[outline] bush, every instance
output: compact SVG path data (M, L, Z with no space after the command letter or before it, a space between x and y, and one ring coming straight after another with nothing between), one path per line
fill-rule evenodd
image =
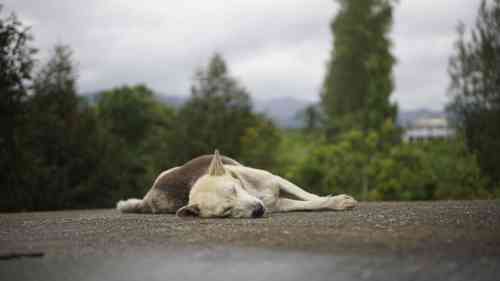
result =
M240 139L242 150L241 154L238 160L245 165L262 169L273 171L278 167L277 156L278 152L276 148L280 146L281 138L281 134L278 128L274 125L272 121L263 116L257 115L253 126L246 129L244 134Z
M420 200L443 199L472 199L487 198L493 196L486 191L487 180L481 173L475 156L467 152L462 140L437 141L421 144L414 144L406 143L387 145L384 133L371 132L366 134L355 130L342 135L335 143L318 143L295 171L293 175L293 180L310 191L322 194L332 194L347 193L363 200Z

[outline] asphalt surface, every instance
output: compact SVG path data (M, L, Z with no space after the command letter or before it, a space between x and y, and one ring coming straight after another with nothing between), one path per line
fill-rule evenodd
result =
M406 202L362 203L353 210L342 212L303 212L272 214L262 219L181 219L171 215L122 214L114 210L93 210L0 214L0 280L200 280L337 280L500 280L500 201Z

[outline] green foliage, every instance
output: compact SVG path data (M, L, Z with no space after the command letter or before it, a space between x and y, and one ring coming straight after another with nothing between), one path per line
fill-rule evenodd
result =
M311 151L309 155L301 165L297 175L297 181L304 182L304 186L321 194L337 193L347 193L359 195L363 193L363 188L366 187L367 181L368 165L371 161L377 145L377 135L372 133L367 136L363 135L360 131L354 130L343 135L336 144L326 143L318 145Z
M325 194L349 193L363 200L415 200L487 198L491 196L485 188L487 181L480 171L475 156L466 152L462 141L439 141L422 144L410 144L406 143L386 145L384 139L383 134L374 132L366 134L358 130L353 130L342 135L336 143L323 143L316 146L296 171L294 177L296 181L314 192Z
M172 108L157 101L154 97L154 93L144 85L130 86L125 86L102 92L98 98L97 107L98 117L104 130L109 134L108 141L114 146L111 150L114 168L111 172L119 177L114 183L113 200L133 196L141 196L149 189L154 179L161 171L173 166L175 150L169 146L173 137L174 122L175 114Z
M327 117L326 124L329 137L334 136L352 129L359 129L365 132L379 129L387 119L395 120L397 112L397 106L390 103L389 98L393 90L392 68L395 63L395 59L390 52L391 43L388 34L392 26L393 1L387 0L338 0L340 9L331 26L334 39L331 59L328 65L321 95L321 104Z
M441 199L473 199L488 198L489 194L485 189L487 180L481 173L477 162L474 156L466 153L463 143L459 141L442 142L437 141L424 144L406 144L394 147L390 150L389 154L377 160L373 171L375 188L371 192L370 199L379 200L418 200Z
M309 134L310 134L314 133L320 129L321 129L325 122L323 114L316 104L311 104L297 114L296 118L303 121L304 123L304 133Z
M286 178L293 178L310 153L318 144L323 142L323 135L319 133L306 134L301 130L296 129L294 130L281 130L281 139L279 147L275 148L277 154L276 157L277 166L273 170L278 174Z
M454 98L447 108L456 116L458 129L463 132L468 149L477 154L481 168L493 181L492 187L500 185L500 168L496 156L500 150L500 94L500 0L486 1L482 0L475 28L471 32L470 39L466 39L464 25L459 26L459 38L456 43L455 54L450 58L449 70L451 81L450 91Z
M256 167L270 171L276 171L278 164L277 158L278 152L276 148L280 147L281 137L281 133L270 120L263 116L256 116L255 124L251 127L247 128L244 134L241 138L242 152L238 159L244 164L252 167Z
M1 209L12 209L17 202L21 202L26 194L18 186L25 184L26 179L23 175L23 170L30 170L31 160L31 154L23 149L29 139L25 136L28 132L26 108L27 88L25 82L31 78L31 71L34 63L33 56L36 50L29 45L31 38L29 31L15 16L14 14L6 18L0 18L0 129L0 173L0 184L3 195L0 199L0 206L5 206ZM0 14L2 9L0 4Z
M24 186L30 189L28 201L23 204L24 208L43 209L50 209L71 208L93 204L100 204L99 200L106 198L106 190L100 198L95 199L90 196L84 198L79 190L86 192L91 188L87 182L94 177L96 169L100 168L99 161L106 154L98 154L100 142L97 133L97 122L94 110L76 96L76 76L73 64L71 50L65 46L56 46L53 55L37 74L33 84L33 95L28 102L30 117L29 123L31 143L26 146L33 156L33 168L27 172L31 181Z
M97 103L98 114L104 125L113 135L129 145L133 147L140 143L156 130L168 130L172 125L171 123L174 116L174 110L165 105L160 104L155 100L153 91L142 85L136 86L125 86L105 91L100 93Z

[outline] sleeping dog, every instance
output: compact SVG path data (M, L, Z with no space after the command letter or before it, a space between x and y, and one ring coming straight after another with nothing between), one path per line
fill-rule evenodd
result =
M307 192L290 182L278 176L264 170L247 167L228 157L220 156L217 150L214 155L208 155L197 157L181 166L170 169L161 173L154 182L152 187L143 199L130 199L117 202L117 209L125 213L175 213L180 217L217 217L256 218L261 217L265 214L275 212L326 210L344 210L356 207L357 201L348 195L327 196L323 197Z

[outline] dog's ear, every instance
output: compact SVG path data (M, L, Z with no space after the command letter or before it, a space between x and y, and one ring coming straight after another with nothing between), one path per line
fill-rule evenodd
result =
M194 205L187 205L177 210L176 215L179 217L198 217L200 213L200 210L197 204L192 204Z
M218 150L215 150L215 152L209 167L208 170L208 175L213 176L220 176L226 174L226 171L224 167Z

